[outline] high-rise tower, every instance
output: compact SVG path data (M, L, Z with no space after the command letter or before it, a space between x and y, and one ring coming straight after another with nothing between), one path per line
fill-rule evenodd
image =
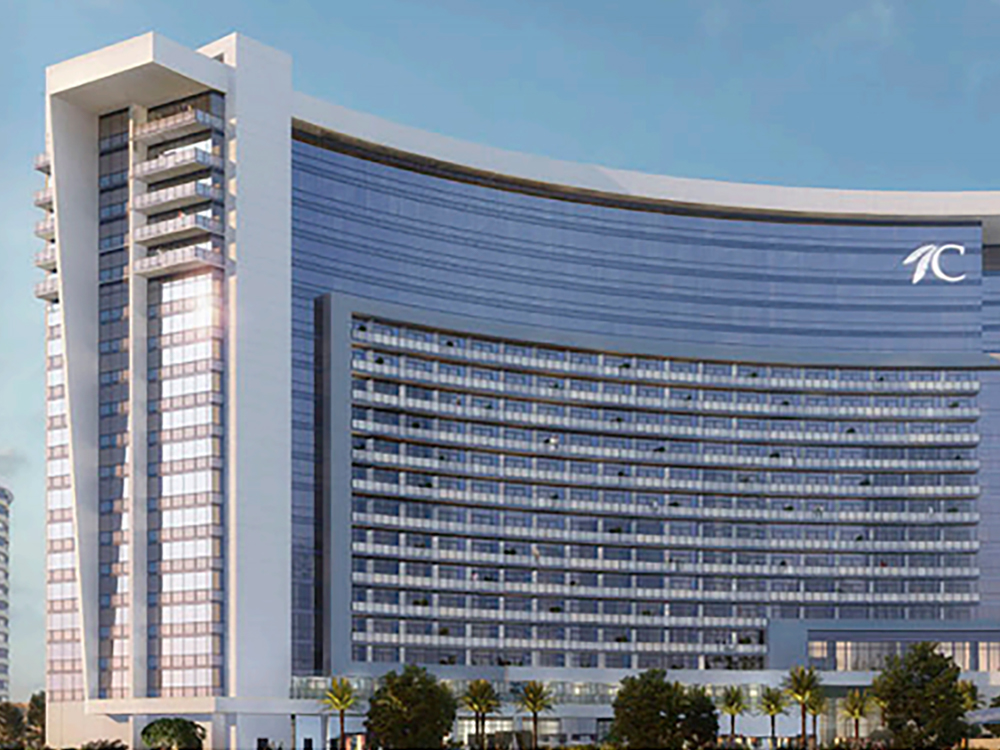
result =
M423 664L457 685L476 676L494 679L505 696L527 678L548 680L561 703L542 726L546 742L593 742L605 728L616 683L626 674L657 666L701 684L774 685L792 662L816 664L838 688L859 684L882 657L921 639L938 640L974 680L1000 669L1000 512L982 500L998 492L1000 305L1000 193L876 193L726 184L643 175L499 152L385 123L292 92L290 58L241 36L226 37L195 52L150 33L48 70L46 151L35 163L47 179L35 202L47 213L36 229L47 319L48 673L50 744L61 746L115 735L134 745L146 721L181 714L207 725L211 747L252 748L269 741L319 748L323 732L316 696L330 675L350 675L364 694L379 675L404 663Z

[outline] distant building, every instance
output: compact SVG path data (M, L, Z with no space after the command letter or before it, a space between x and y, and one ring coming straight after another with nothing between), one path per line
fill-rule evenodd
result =
M47 303L48 715L53 746L115 735L134 746L148 716L182 713L209 726L211 747L320 746L317 694L331 674L349 675L366 691L381 673L414 662L456 682L489 677L507 694L527 678L550 682L560 703L541 723L545 743L592 742L606 727L621 676L656 666L709 687L741 682L754 696L796 662L816 664L837 691L866 682L884 656L931 637L985 686L1000 662L1000 370L1000 194L839 191L676 179L510 154L401 127L293 92L291 58L237 34L192 51L152 33L49 68L46 149L35 162L48 181L38 193L41 282L35 293ZM766 718L745 718L744 731L766 732ZM490 727L511 729L510 711Z
M0 486L0 701L6 701L10 699L9 654L9 579L10 541L9 537L10 519L10 506L14 499L13 493L5 487Z

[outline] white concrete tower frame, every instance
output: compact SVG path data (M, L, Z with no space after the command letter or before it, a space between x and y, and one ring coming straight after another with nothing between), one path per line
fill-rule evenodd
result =
M137 746L141 729L151 717L183 714L207 724L212 747L253 747L259 736L287 742L290 738L290 602L290 344L291 61L286 55L234 34L194 52L151 33L47 69L46 134L54 197L57 280L64 340L71 487L82 648L84 701L50 704L49 741L60 747L99 737L116 737ZM225 98L228 152L225 156L225 245L231 268L226 281L226 370L225 579L223 690L219 697L150 698L147 688L146 620L145 556L145 462L139 446L146 446L144 383L139 378L142 357L132 356L130 475L143 480L131 486L131 580L132 683L129 698L98 698L98 491L98 395L97 364L98 284L97 125L100 115L129 107L137 111L207 90L219 91ZM131 352L146 352L145 281L132 273ZM133 242L131 263L141 259Z

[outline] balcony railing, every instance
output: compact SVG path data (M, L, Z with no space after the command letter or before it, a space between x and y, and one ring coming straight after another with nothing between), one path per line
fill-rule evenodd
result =
M686 492L737 495L800 496L895 497L926 496L937 498L979 496L979 485L918 485L886 486L868 484L785 482L779 477L757 476L729 482L706 479L676 478L670 475L670 469L664 470L664 476L650 477L633 474L602 474L600 462L593 473L581 473L510 466L506 464L481 465L470 462L450 462L444 464L435 459L400 455L367 450L353 450L352 454L355 461L382 467L407 470L417 473L435 473L446 469L449 475L519 482L527 480L542 484L553 484L621 489Z
M59 277L54 274L35 285L35 297L48 301L55 301L58 297L58 291Z
M878 555L975 553L980 547L978 540L900 541L794 538L759 538L724 536L700 536L693 533L652 534L608 531L578 531L574 530L520 527L503 527L502 538L507 542L568 544L573 545L636 546L663 547L667 542L672 547L695 549L724 549L738 551L750 550L774 553L874 554ZM442 521L375 514L354 513L354 521L378 528L432 534L452 534L489 538L498 536L498 527L483 523ZM389 490L387 494L409 499L429 496L411 492L409 486L400 491ZM352 480L352 488L360 491L359 480Z
M766 441L773 444L790 442L832 445L899 445L970 446L979 442L979 435L973 432L896 434L892 433L858 434L847 432L821 432L809 430L806 423L794 422L794 429L781 430L677 425L666 423L631 422L594 418L586 419L571 416L507 411L476 406L448 404L376 393L355 392L354 397L359 404L388 405L428 416L436 414L446 417L489 422L511 426L588 431L606 434L662 439L669 437L712 439L731 441Z
M147 122L136 126L134 134L134 140L150 145L185 136L207 129L223 130L224 124L221 118L199 109L192 108L169 116Z
M645 520L652 519L667 521L715 521L723 523L744 523L765 522L801 524L817 523L847 525L865 524L920 525L967 525L979 522L979 514L974 512L912 512L846 511L817 513L805 510L697 508L640 502L613 502L609 500L552 499L539 497L511 497L503 494L410 485L402 485L363 479L352 479L352 487L357 493L389 495L409 500L425 501L429 500L495 509L510 506L515 499L518 507L538 512L551 512L553 508L576 512L627 515ZM544 532L549 539L561 538L570 543L591 543L597 532L583 532L549 529ZM431 531L445 527L445 522L437 521L432 524L422 519L413 519L407 522Z
M532 565L553 568L564 568L573 581L574 572L599 573L622 573L682 576L743 576L795 578L867 578L880 580L905 578L974 580L982 574L979 568L933 567L883 567L876 565L858 566L834 564L824 565L730 564L623 561L603 559L585 558L571 554L565 558L541 559ZM525 559L503 554L433 548L423 548L361 542L353 542L352 553L356 556L385 558L400 562L415 562L454 565L480 565L498 568L523 566Z
M34 160L34 169L45 174L51 174L51 158L47 152L43 152L35 155Z
M426 387L441 385L460 388L472 395L534 397L576 405L609 408L638 408L714 416L765 417L839 418L845 420L878 419L938 419L952 421L966 421L980 417L980 410L974 406L962 407L960 401L951 401L949 406L930 407L824 406L793 404L786 400L780 403L748 403L729 401L712 401L659 396L642 396L582 390L569 383L542 385L526 385L465 375L459 376L441 372L422 372L356 358L351 367L375 375L411 379Z
M549 584L533 582L493 582L465 579L461 580L387 574L360 573L354 572L351 580L357 584L405 589L427 595L437 592L444 593L484 594L503 593L565 598L578 597L626 600L633 600L647 592L668 590L671 600L744 603L860 603L970 603L979 601L979 593L873 593L836 591L822 592L773 592L693 589L667 585L651 589L631 585L624 587L601 585Z
M134 201L135 210L148 213L168 211L181 208L210 200L222 202L223 194L221 190L203 182L190 182L150 192L137 196Z
M803 458L792 455L776 456L749 456L729 454L675 453L654 448L619 448L576 445L555 442L543 432L521 439L473 434L466 424L464 432L457 432L411 427L407 424L393 425L367 420L352 420L352 427L367 434L409 438L424 442L429 440L447 447L472 450L491 449L562 459L589 458L640 464L666 465L680 462L684 465L717 468L763 468L775 470L788 469L862 472L875 471L925 471L932 470L947 473L965 473L978 470L981 466L978 459L925 460L917 459L857 459L837 457Z
M155 277L178 273L199 268L213 268L224 269L228 266L226 257L203 246L195 245L162 252L156 255L137 260L134 267L135 273L148 277Z
M34 234L41 239L52 240L55 234L55 220L53 216L49 216L35 223Z
M222 159L203 149L193 147L180 150L137 164L134 170L135 178L148 181L161 180L180 176L208 168L222 169L223 165Z
M176 218L147 225L137 228L134 234L135 241L142 244L161 243L180 240L207 233L220 235L224 233L223 225L218 221L210 217L197 214L188 214Z
M667 368L666 363L658 370L640 363L627 367L568 361L443 345L435 342L420 341L356 328L351 334L355 340L389 348L401 352L411 351L426 355L438 355L444 358L463 360L470 362L512 366L520 370L527 369L556 374L556 377L576 374L621 380L625 382L649 381L678 386L702 385L723 386L749 390L870 392L880 395L891 393L915 394L952 393L976 393L980 387L979 380L891 381L874 380L854 381L826 378L805 377L801 378L731 375L683 372Z
M49 243L41 250L36 253L34 259L34 263L36 267L46 270L55 270L57 261L57 255L55 243Z
M34 205L39 208L51 210L53 203L53 189L50 185L34 192Z

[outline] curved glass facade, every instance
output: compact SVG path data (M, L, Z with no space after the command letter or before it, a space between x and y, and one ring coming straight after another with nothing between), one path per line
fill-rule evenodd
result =
M319 671L324 629L339 627L323 609L323 503L350 504L352 662L587 668L760 669L767 665L767 624L778 619L960 621L972 618L978 604L982 382L993 377L982 354L981 227L969 223L928 226L766 221L613 208L463 183L299 141L293 151L293 322L295 513L293 652L298 673ZM327 439L350 439L350 457L329 470L351 472L349 498L323 488L322 382L349 379L352 413ZM914 283L902 259L925 242L960 242L968 252L948 258L949 272L967 274L962 284ZM326 295L344 299L348 315L329 320L331 328L351 326L349 346L331 351L327 370L320 366Z

